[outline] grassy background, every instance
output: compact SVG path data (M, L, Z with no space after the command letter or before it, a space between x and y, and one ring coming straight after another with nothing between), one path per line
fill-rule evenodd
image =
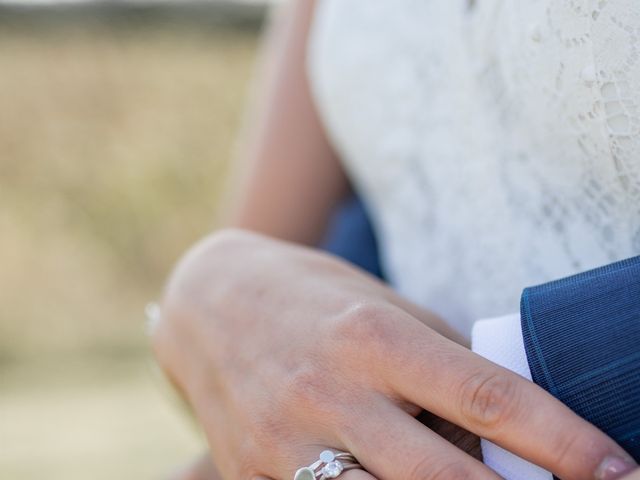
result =
M258 33L256 28L207 28L158 22L116 26L77 22L47 28L5 23L0 26L0 478L56 480L134 478L158 478L201 448L202 441L154 370L143 331L143 306L156 295L174 260L197 238L210 231L252 72Z

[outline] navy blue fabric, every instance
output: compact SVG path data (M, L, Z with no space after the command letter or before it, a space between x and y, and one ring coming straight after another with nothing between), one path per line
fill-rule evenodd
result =
M334 215L322 246L323 249L340 257L363 269L379 278L384 279L384 275L380 263L377 241L366 208L357 197L353 197L341 205Z
M575 276L526 289L523 294L521 304L522 327L527 357L534 381L583 417L611 436L636 459L640 462L640 256Z

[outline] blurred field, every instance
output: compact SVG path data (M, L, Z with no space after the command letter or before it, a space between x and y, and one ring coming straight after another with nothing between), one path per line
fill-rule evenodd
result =
M213 227L219 193L233 146L253 65L257 35L255 29L169 27L163 24L122 28L70 25L45 30L0 27L0 479L58 479L158 478L199 449L202 441L153 374L144 333L142 309L148 300L156 297L166 274L182 250Z

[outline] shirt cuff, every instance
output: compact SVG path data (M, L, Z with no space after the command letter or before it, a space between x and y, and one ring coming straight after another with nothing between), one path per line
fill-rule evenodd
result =
M474 326L472 333L472 345L473 351L491 361L516 373L530 381L532 378L528 363L522 334L521 323L519 313L502 317L477 321ZM552 474L488 441L483 439L481 445L485 464L506 480L552 480Z

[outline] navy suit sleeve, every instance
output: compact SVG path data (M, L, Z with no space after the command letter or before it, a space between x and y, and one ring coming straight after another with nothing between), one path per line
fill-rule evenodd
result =
M528 360L534 381L560 400L578 414L608 434L632 455L636 461L640 461L640 256L575 276L526 289L522 295L521 312L524 341Z

